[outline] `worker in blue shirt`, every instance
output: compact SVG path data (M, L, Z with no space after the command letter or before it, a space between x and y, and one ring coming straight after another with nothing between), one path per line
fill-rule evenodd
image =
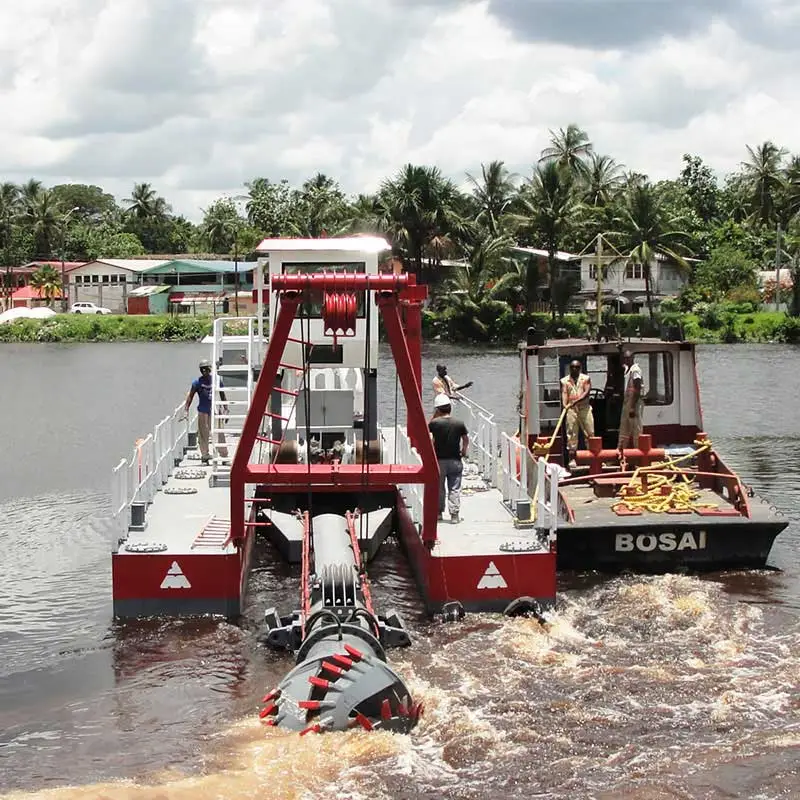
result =
M209 464L209 451L211 424L212 392L212 365L208 359L204 359L199 362L200 376L193 380L185 402L185 410L188 415L194 396L198 396L198 445L200 450L202 464ZM227 457L227 447L219 450L222 457ZM226 402L225 392L220 391L221 401ZM222 408L222 415L228 414L227 405ZM224 443L224 435L220 433L218 438L220 442ZM223 381L220 377L220 388Z

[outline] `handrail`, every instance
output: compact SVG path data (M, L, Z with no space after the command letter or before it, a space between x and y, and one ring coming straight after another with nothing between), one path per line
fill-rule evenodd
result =
M498 475L497 460L499 452L498 435L498 428L493 419L494 415L473 401L458 395L464 399L463 406L470 418L471 423L468 427L468 433L470 440L470 449L476 453L475 461L483 478L492 486L497 485Z
M408 506L412 521L419 532L423 521L423 484L401 484L399 488ZM394 429L394 434L397 452L396 464L422 464L422 458L413 446L405 429L397 425Z
M121 534L127 533L130 523L130 508L133 503L151 504L157 492L168 479L174 467L177 450L182 455L188 440L189 427L196 422L196 412L192 412L191 418L185 415L183 402L155 426L153 431L136 442L130 459L123 458L112 470L111 483L111 519Z

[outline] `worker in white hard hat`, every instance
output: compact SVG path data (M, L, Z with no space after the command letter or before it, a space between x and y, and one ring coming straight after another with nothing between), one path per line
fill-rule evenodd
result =
M185 402L185 411L188 415L195 394L198 398L198 443L202 464L208 464L210 460L209 449L211 426L211 417L213 386L212 381L212 365L208 359L202 359L199 364L200 376L193 380ZM227 457L227 448L222 448L219 453L223 457ZM220 397L223 402L227 402L225 393L220 390ZM229 412L226 404L222 409L222 414L225 415ZM220 433L218 437L219 441L224 443L224 436ZM220 387L223 381L220 377Z
M443 519L446 502L449 509L451 522L456 523L460 521L460 498L463 469L463 459L467 454L469 443L468 431L463 421L451 416L451 401L447 394L440 393L434 399L435 413L428 426L433 440L434 450L438 461L440 474L439 511L439 520Z

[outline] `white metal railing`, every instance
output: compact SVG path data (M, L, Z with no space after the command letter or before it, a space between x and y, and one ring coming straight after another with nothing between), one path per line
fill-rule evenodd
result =
M504 502L512 505L521 500L529 500L527 475L529 466L528 452L518 439L503 432L500 435L500 447L499 486Z
M466 422L470 441L471 460L477 463L481 475L492 487L498 483L499 431L493 414L472 400L459 393L458 396L459 406L468 418Z
M541 458L537 462L536 515L535 519L537 529L548 531L548 538L551 543L555 542L558 524L559 508L559 494L558 485L560 473L559 465L547 462Z
M394 431L396 453L395 464L422 464L422 460L417 450L412 445L409 437L405 429L399 426L395 426ZM403 484L398 487L408 507L413 522L418 529L423 520L423 485L418 483L412 484Z
M130 524L130 508L133 503L152 503L156 493L166 482L174 467L177 451L181 456L188 441L189 426L196 423L196 412L191 412L190 418L185 415L184 404L180 403L171 414L160 421L151 433L136 442L130 459L122 459L112 471L111 490L111 516L121 533L127 532Z

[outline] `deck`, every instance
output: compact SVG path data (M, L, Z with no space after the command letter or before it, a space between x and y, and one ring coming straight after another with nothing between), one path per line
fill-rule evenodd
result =
M548 552L548 546L540 538L533 526L522 528L516 526L514 516L503 501L502 492L497 488L489 485L479 474L476 465L465 461L459 523L450 523L446 510L444 520L439 522L437 530L438 541L433 553L438 557L490 556L508 552Z
M146 512L147 525L143 531L131 530L126 541L119 549L118 555L140 555L133 550L126 549L154 545L166 545L159 552L164 555L182 555L209 554L230 555L236 552L234 546L228 541L230 529L230 495L226 486L210 486L209 478L212 468L201 465L198 451L192 450L185 455ZM173 491L183 492L193 488L195 492L172 494Z
M619 515L611 508L620 501L620 497L597 497L591 484L562 485L560 492L573 511L575 518L573 523L564 522L559 526L564 528L577 527L616 527L634 524L638 527L663 526L665 522L678 523L701 524L705 526L747 524L772 521L776 518L769 505L756 499L750 502L751 518L746 517L737 513L725 497L709 489L694 487L698 494L696 502L700 504L712 504L733 513L719 514L652 512L644 510L638 515Z

